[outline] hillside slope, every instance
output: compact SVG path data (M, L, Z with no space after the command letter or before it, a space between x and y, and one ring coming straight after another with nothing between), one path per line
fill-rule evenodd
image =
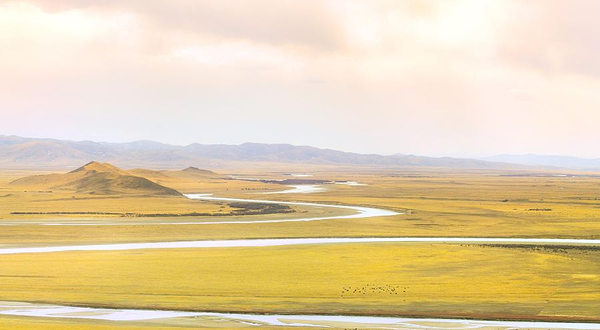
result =
M218 178L222 176L210 170L201 169L194 167L188 167L182 170L160 170L136 169L128 170L128 172L138 176L144 177L153 180L180 179L209 179Z
M158 195L177 196L182 195L174 189L163 186L143 177L134 175L107 163L102 163L93 161L85 165L70 172L63 174L35 175L18 179L10 183L14 186L31 187L47 189L70 190L80 193L108 195L113 194Z

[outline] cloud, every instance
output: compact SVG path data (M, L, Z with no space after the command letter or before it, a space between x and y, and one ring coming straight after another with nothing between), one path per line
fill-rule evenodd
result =
M531 93L527 91L519 89L509 89L508 94L517 100L521 101L530 102L535 101L536 97Z
M60 12L76 10L135 13L139 18L148 24L147 28L189 35L216 36L223 38L276 45L306 47L321 50L335 50L343 47L344 41L340 31L335 25L335 19L325 2L317 0L289 1L257 0L253 1L235 0L226 1L212 0L197 1L193 0L152 1L140 0L107 0L103 1L57 0L46 1L41 0L31 2L50 12Z
M600 142L594 123L600 121L598 87L600 35L593 16L600 5L593 1L449 0L252 0L93 1L83 0L0 0L0 95L1 131L28 136L31 129L55 137L123 140L145 138L177 143L204 142L237 143L246 141L287 142L369 152L426 154L512 152L556 149L582 152ZM25 116L45 119L28 125ZM118 130L114 124L128 122Z
M516 14L506 26L499 44L499 57L511 65L516 65L522 68L533 70L545 75L568 74L574 74L592 76L600 79L600 57L596 56L600 50L600 25L595 24L597 14L600 10L600 2L596 1L582 0L565 1L559 0L546 0L524 1L513 0L512 5Z

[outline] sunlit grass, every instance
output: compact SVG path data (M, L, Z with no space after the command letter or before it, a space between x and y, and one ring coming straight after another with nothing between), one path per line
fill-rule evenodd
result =
M249 312L401 315L510 318L596 318L600 302L600 251L596 249L578 249L480 246L476 245L380 243L258 248L149 250L10 255L0 256L0 267L3 271L3 280L0 284L1 299L116 307Z

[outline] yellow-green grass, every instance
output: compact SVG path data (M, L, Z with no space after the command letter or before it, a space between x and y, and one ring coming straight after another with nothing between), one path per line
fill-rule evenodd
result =
M145 321L106 321L86 319L45 318L33 317L21 317L0 315L0 329L23 330L139 330L146 329L159 330L204 329L227 328L240 330L251 329L256 329L256 326L249 326L234 322L212 321L204 319L200 320L185 318L187 319L168 319ZM264 326L260 329L274 330L283 329L283 327L269 326Z
M30 301L98 306L290 313L324 313L569 320L598 320L600 307L600 252L596 249L535 249L531 247L499 247L438 244L348 244L340 245L195 250L191 249L6 255L0 256L0 300ZM545 237L600 238L600 179L592 177L507 177L505 172L410 171L377 173L336 171L318 171L314 178L358 181L369 185L363 186L327 185L328 191L316 194L283 194L261 195L255 193L287 189L281 185L210 178L203 180L170 179L161 183L185 193L213 193L217 196L364 205L396 210L407 210L407 214L390 217L262 224L94 226L4 226L0 232L0 246L163 241L236 238L382 236ZM230 209L226 204L187 200L181 197L111 196L77 195L67 191L41 192L8 186L8 181L26 174L0 172L0 205L0 221L19 221L79 218L83 216L14 216L13 211L45 212L64 211L151 213L221 212ZM0 317L0 327L39 329L111 329L115 327L135 328L147 324L60 320L37 320L30 326L27 318ZM297 207L298 213L243 217L202 217L203 221L224 220L293 218L322 214L322 210ZM110 217L107 221L155 222L157 218L128 218ZM248 171L246 176L283 178L280 172L260 173ZM396 287L408 288L401 294L388 295L384 292ZM342 293L343 288L359 289L365 287L368 293ZM372 291L368 285L383 288L381 292ZM189 220L177 217L165 221Z
M346 314L527 319L600 321L600 251L596 248L578 248L515 246L491 246L447 244L378 243L254 248L147 250L7 255L0 256L1 279L0 284L0 300L28 301L89 306L236 312Z
M121 215L108 215L102 213L135 214L172 214L201 213L220 214L227 213L232 210L227 203L221 202L193 201L181 196L162 196L138 194L139 195L127 194L98 195L35 185L10 185L12 181L22 177L50 173L44 172L0 171L0 220L36 220L54 218L84 218L112 217ZM167 177L159 180L151 179L170 188L180 189L184 192L225 194L238 191L251 194L250 198L266 196L255 193L267 191L272 185L256 182L237 181L211 177L201 178L187 177L175 178ZM58 212L63 213L71 212L76 214L63 214L57 215ZM14 214L19 213L42 213L40 214Z
M227 213L232 209L223 203L213 203L198 201L194 201L181 197L131 196L92 196L60 191L47 192L33 191L12 191L0 198L2 205L0 212L0 220L9 219L24 220L28 219L37 220L51 218L118 217L122 214L146 214L169 213L176 214L197 212L202 213ZM41 214L15 214L15 212L22 213L43 213ZM70 212L75 214L50 214L53 213L68 213ZM107 215L101 213L115 213L115 215Z
M401 211L406 210L407 214L381 218L328 220L324 221L233 225L155 226L66 227L36 226L4 227L0 234L0 244L126 242L271 237L416 236L600 238L600 179L591 177L580 178L560 177L505 177L502 172L483 173L457 172L423 173L419 172L371 174L326 172L317 174L315 178L335 180L353 180L368 184L363 186L326 185L327 192L312 194L257 194L265 189L278 190L286 189L280 185L241 181L216 179L205 182L181 182L178 188L185 192L211 192L218 196L224 196L259 199L296 200L354 205L365 205ZM120 196L98 197L82 196L73 200L70 195L61 193L17 192L6 184L6 176L0 182L0 196L11 193L15 196L0 197L0 220L36 220L59 217L44 215L11 216L10 211L80 211L153 213L224 212L230 210L226 204L195 201L174 197L134 197ZM251 216L250 219L268 220L309 216L321 211L308 208L297 208L299 213ZM203 221L241 219L228 217L196 217ZM123 221L129 220L155 222L157 218L118 218ZM261 177L260 173L249 173L248 176ZM170 218L176 222L186 218ZM284 177L268 173L269 177ZM76 216L59 216L66 219Z
M372 174L322 173L317 177L344 180L353 180L368 184L364 186L354 186L328 185L329 191L317 194L269 195L281 200L296 200L365 205L400 210L405 209L409 213L404 217L405 223L387 223L386 227L395 232L402 232L408 235L424 235L493 236L514 236L579 237L596 238L600 236L600 177L520 177L508 176L503 172L480 173L451 171L436 173L395 173ZM389 218L390 222L400 218Z
M365 205L401 211L407 209L408 215L375 220L377 222L347 220L349 228L341 228L333 231L323 230L323 236L331 236L340 233L355 236L368 235L385 236L382 231L390 235L433 236L496 236L539 237L575 237L596 238L600 236L600 178L591 176L587 173L573 173L584 177L557 177L552 171L545 176L513 176L517 174L536 175L530 172L490 171L407 171L361 172L333 171L321 171L307 179L347 180L358 181L368 185L362 186L324 185L328 190L322 193L257 195L246 189L268 189L272 191L288 189L279 185L240 181L201 187L216 194L244 198L265 198L286 201L330 202L351 205ZM247 172L246 177L286 178L273 173ZM200 189L189 182L187 187L179 186L182 192L196 192ZM316 222L310 223L313 233L322 233L317 227L330 225ZM302 224L291 224L295 232L302 232ZM382 226L376 229L366 228L372 225Z

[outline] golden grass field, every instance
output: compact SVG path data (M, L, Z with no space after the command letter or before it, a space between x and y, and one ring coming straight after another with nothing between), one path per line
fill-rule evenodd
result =
M148 250L103 252L73 252L0 256L0 300L25 301L96 306L251 312L404 315L411 316L600 321L600 248L582 249L439 244L380 243L258 248ZM389 217L264 224L223 225L153 225L154 218L108 216L113 221L148 222L144 225L66 227L25 225L1 227L0 246L20 246L245 238L322 237L402 237L406 236L600 238L600 179L596 177L516 176L511 172L477 171L391 171L374 173L312 168L315 179L359 181L365 186L326 185L327 191L313 194L259 194L263 192L288 189L282 185L227 179L226 175L204 179L148 177L156 182L184 193L212 193L217 196L373 206L407 213ZM127 195L93 196L65 191L40 192L11 186L9 182L30 172L2 172L0 176L0 222L45 221L107 217L72 215L12 215L14 211L47 212L70 210L92 212L151 213L228 212L228 204L189 200L181 197ZM221 220L291 218L322 214L322 210L294 206L296 213L237 217L216 217ZM40 327L68 329L66 323L85 324L91 329L111 329L116 324L97 322L35 320ZM229 174L248 177L283 178L282 173L272 170L264 173L249 171ZM12 323L17 330L22 318L0 317L0 326Z
M243 330L256 329L256 326L242 326L238 323L212 322L195 322L182 319L168 322L158 320L148 321L131 321L115 322L96 320L58 319L39 318L8 316L0 316L0 329L23 330L140 330L144 329L163 330L173 330L185 328L196 329L215 329L215 327L228 327ZM283 327L269 326L263 328L269 330L290 329Z
M320 172L314 178L360 181L368 186L327 185L328 191L314 194L283 194L261 195L260 192L287 189L279 185L245 181L214 179L201 181L171 180L169 186L186 193L213 193L217 196L227 196L244 198L323 202L372 206L408 212L404 215L382 218L335 220L318 222L269 224L190 226L160 226L160 236L155 236L156 226L91 227L84 230L78 228L34 227L5 227L0 235L0 243L9 244L39 240L43 243L58 241L83 242L93 239L99 242L278 237L386 236L528 237L567 238L600 238L600 178L540 177L505 177L498 173L431 173L427 172L375 174ZM83 195L72 198L69 192L40 193L36 191L17 191L6 183L24 173L5 175L0 179L0 193L2 204L0 211L0 221L23 221L53 218L80 218L84 216L10 215L15 211L75 211L152 213L229 212L228 205L189 200L179 197L97 196ZM299 212L285 215L262 215L249 217L264 219L305 216L304 209ZM137 221L141 219L116 217L122 221ZM245 174L258 176L260 173Z
M543 249L515 246L499 247L475 245L441 244L379 243L256 248L234 248L154 250L8 255L0 257L2 299L113 307L233 312L336 314L357 314L493 318L512 319L556 319L563 318L587 320L596 319L600 304L600 250L591 247L576 249L553 247Z

